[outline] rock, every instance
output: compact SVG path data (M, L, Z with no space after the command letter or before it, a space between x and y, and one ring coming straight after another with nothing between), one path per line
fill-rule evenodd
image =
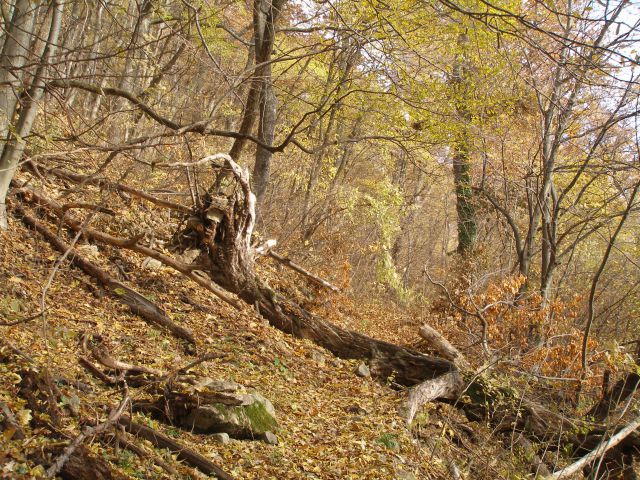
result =
M311 358L317 363L322 366L324 366L326 362L325 356L320 352L314 350L311 354Z
M184 417L180 421L182 427L200 433L225 433L234 438L257 438L269 431L277 430L278 426L273 405L269 400L257 393L239 395L242 401L241 405L230 406L219 403L199 406L193 409Z
M210 435L210 438L214 443L227 444L230 442L230 436L226 433L217 433Z
M291 350L288 344L281 340L277 340L274 345L276 349L277 350L282 353L290 353Z
M261 440L270 445L277 445L278 443L278 439L276 435L272 432L270 431L266 431L262 436Z
M143 261L141 266L145 269L152 270L157 270L161 268L163 263L156 259L150 257L146 257Z
M357 376L364 378L370 377L371 375L369 367L365 364L361 363L357 368L355 372Z
M209 390L217 392L232 393L239 391L242 387L241 385L235 382L227 380L212 379L208 377L204 377L199 381L194 384L193 389L194 392L206 390Z

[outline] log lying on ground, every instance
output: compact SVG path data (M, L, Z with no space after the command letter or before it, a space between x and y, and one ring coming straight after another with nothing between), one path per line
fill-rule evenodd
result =
M237 301L217 285L238 296L251 306L258 305L260 311L274 327L298 337L309 339L326 348L337 356L343 358L369 359L372 364L372 374L385 381L391 379L399 385L412 386L456 370L455 366L447 360L430 356L358 333L341 328L307 311L298 305L279 296L258 278L253 269L254 264L250 241L254 215L223 219L221 229L229 225L231 230L223 234L225 245L212 244L203 246L203 252L212 247L216 250L208 256L197 259L206 262L198 267L204 268L211 280L197 273L190 267L152 249L90 228L86 228L70 214L64 215L62 208L58 203L31 189L22 189L23 198L49 208L61 218L68 227L75 231L82 230L84 236L96 241L138 252L156 259L182 273L237 308L241 308ZM254 197L247 185L248 200ZM236 245L235 240L241 241L242 245ZM256 206L249 200L252 209Z
M406 423L410 424L421 406L438 399L456 400L464 388L464 382L462 377L457 371L453 371L440 376L432 380L423 382L410 389L407 402L405 416Z
M177 458L198 469L208 475L214 475L221 480L233 480L233 478L219 467L198 453L186 447L167 436L150 428L135 422L127 415L123 415L118 422L130 433L136 435L150 441L155 446L159 448L167 448L173 453L177 454Z
M86 273L100 282L113 298L129 307L132 312L140 316L148 322L156 326L167 329L175 336L195 345L195 339L191 331L178 325L169 318L166 313L139 293L113 278L101 268L81 255L75 249L69 256L71 262ZM70 249L70 245L65 242L36 219L26 213L22 207L16 205L15 210L21 217L24 223L38 232L53 246L59 251L64 253Z

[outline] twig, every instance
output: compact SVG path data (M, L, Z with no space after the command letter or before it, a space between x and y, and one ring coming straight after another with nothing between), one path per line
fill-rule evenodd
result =
M276 260L280 263L284 265L301 274L315 283L321 286L331 290L339 294L340 289L329 282L315 275L292 261L288 258L281 256L273 251L268 249L267 255Z
M447 287L443 284L432 279L425 267L424 274L430 283L441 288L446 295L451 306L457 310L467 315L472 316L480 320L482 324L482 346L484 351L488 356L491 353L488 345L488 324L481 310L477 310L476 312L472 312L460 306L454 302Z
M217 353L209 353L202 356L188 364L173 371L163 377L165 378L169 378L174 376L180 373L185 373L192 368L204 362L222 357L222 355Z

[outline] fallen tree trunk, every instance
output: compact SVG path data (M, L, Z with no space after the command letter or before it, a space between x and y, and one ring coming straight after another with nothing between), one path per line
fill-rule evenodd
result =
M399 385L413 387L409 396L409 414L413 415L422 403L442 398L456 401L472 419L489 419L499 432L520 432L537 441L548 442L560 449L568 442L577 447L596 438L594 426L584 421L574 421L534 403L513 397L512 393L498 391L474 376L464 391L471 400L464 402L457 402L464 385L460 372L454 363L460 356L440 340L435 350L449 359L428 356L412 350L341 328L321 318L275 292L255 274L254 263L256 254L250 243L255 219L255 198L250 188L248 173L226 156L214 155L215 159L224 158L224 164L219 166L232 172L237 184L220 200L224 193L190 214L199 218L205 232L198 237L200 255L194 263L210 278L195 274L193 266L186 265L154 250L95 230L83 229L85 236L104 243L132 250L157 259L217 294L229 297L218 285L237 296L251 306L257 306L263 316L276 328L301 338L306 338L328 349L338 357L369 359L373 376L386 381L391 380ZM32 191L37 201L51 208L74 231L81 230L82 224L64 213L56 203ZM589 428L589 433L579 436L574 433ZM433 342L433 332L426 332L426 336Z
M128 432L134 435L139 436L149 441L155 446L159 448L166 448L177 455L177 458L192 466L197 468L204 473L208 475L214 475L221 480L233 480L233 478L219 467L200 454L182 445L176 441L165 435L141 424L135 423L127 414L120 417L119 422Z
M193 266L185 265L168 256L130 240L123 239L89 228L83 228L83 224L69 214L65 215L63 209L58 203L31 189L21 190L23 198L49 208L73 231L82 231L85 237L114 246L131 250L152 257L182 273L237 308L239 304L226 291L234 293L252 307L257 305L262 315L276 328L300 338L307 338L324 347L340 358L370 359L372 375L385 381L390 379L398 385L412 386L457 370L455 366L447 360L422 354L418 352L339 327L307 311L295 303L281 297L258 278L254 270L254 254L250 243L254 220L255 199L248 186L248 176L234 163L226 163L237 178L242 178L241 189L236 194L243 198L232 199L230 209L224 213L221 222L214 222L207 216L209 205L204 205L200 213L203 224L208 226L213 230L203 235L201 252L209 250L209 255L202 254L195 261L199 270L205 271L211 280L195 272ZM216 238L220 238L222 243L217 243ZM247 214L240 214L245 208Z
M178 325L169 318L166 313L139 293L113 278L101 268L84 257L74 249L69 256L72 263L90 276L98 280L114 299L128 306L132 312L140 316L151 324L167 329L175 336L195 345L195 339L191 331ZM21 216L24 223L38 232L53 246L59 251L64 253L72 247L33 217L27 214L21 206L15 205L15 211Z

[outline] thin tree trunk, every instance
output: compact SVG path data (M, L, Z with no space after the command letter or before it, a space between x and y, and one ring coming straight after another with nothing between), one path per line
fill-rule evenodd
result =
M588 308L587 321L585 327L582 344L582 362L583 376L586 372L588 367L587 361L588 349L588 342L590 333L595 316L595 295L600 278L606 266L618 236L624 225L633 207L640 185L639 181L634 187L624 213L619 222L616 229L610 239L598 269L594 275L591 286L588 302Z
M275 38L275 23L286 0L254 0L254 19L255 69L253 73L241 124L238 131L244 135L250 134L259 115L258 108L264 95L263 88L266 83L271 84L271 55ZM246 138L237 137L229 153L232 159L238 160L246 143Z
M18 101L19 93L24 75L23 69L28 57L35 20L35 8L29 0L17 0L13 10L13 14L7 28L6 37L0 58L0 140L4 141L7 138L10 126L13 120L15 109ZM0 146L0 156L4 148L4 142Z
M8 229L5 200L10 184L26 145L24 138L30 133L38 111L38 105L44 94L44 88L45 82L44 75L50 61L55 52L60 31L63 11L63 4L61 0L54 0L51 6L52 12L49 33L44 51L27 95L26 105L21 112L15 128L15 133L5 146L0 159L0 229Z
M273 145L276 124L277 110L277 100L273 89L271 75L271 67L269 64L265 70L261 95L260 108L260 124L258 134L258 139L268 145ZM256 196L257 208L257 213L259 216L263 205L265 195L270 179L270 168L272 152L258 144L256 151L255 163L253 171L253 185Z

